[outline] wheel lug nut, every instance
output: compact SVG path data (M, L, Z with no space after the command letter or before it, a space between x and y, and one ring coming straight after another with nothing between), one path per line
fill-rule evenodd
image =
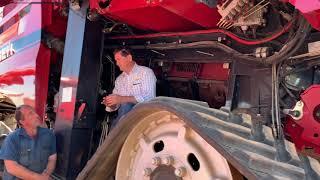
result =
M173 164L174 162L174 158L172 156L168 156L167 158L166 156L163 163L166 165L168 165L168 166Z
M182 167L180 167L174 170L176 171L174 172L177 177L184 177L186 174L186 168Z
M152 171L152 169L150 168L145 168L143 172L143 175L147 177L151 175Z
M158 157L154 157L152 160L152 164L156 166L160 165L161 163L161 159Z

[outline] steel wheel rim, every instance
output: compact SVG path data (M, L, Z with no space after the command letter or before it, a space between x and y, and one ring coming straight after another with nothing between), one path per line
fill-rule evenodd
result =
M176 176L176 179L182 179L186 180L191 179L233 179L227 162L224 157L213 148L202 138L194 131L186 125L181 119L170 112L166 111L158 111L146 117L137 124L135 126L129 134L122 148L117 165L116 174L116 180L128 179L132 180L141 179L146 179L159 180L159 177L164 177L167 172L169 177ZM174 172L170 169L174 168Z

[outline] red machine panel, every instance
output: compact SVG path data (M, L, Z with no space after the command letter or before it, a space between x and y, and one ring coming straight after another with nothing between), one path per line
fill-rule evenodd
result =
M314 85L307 89L301 96L301 100L303 103L302 117L300 119L296 120L290 117L286 120L285 127L285 131L286 135L290 137L295 144L298 150L303 151L311 151L319 156L320 152L320 101L319 103L320 95L320 85Z
M296 9L300 10L300 11L312 26L316 29L320 31L320 1L318 0L285 0L283 1L288 1L293 5L297 8Z
M62 26L54 16L52 4L28 3L13 3L4 7L5 15L0 24L0 93L4 94L17 106L24 104L34 106L38 114L42 117L44 117L46 104L50 62L52 57L52 53L51 50L41 43L41 38L42 30L55 25L57 29ZM58 31L56 30L54 35L62 35L65 30ZM39 17L39 14L44 17Z
M208 80L224 81L228 80L229 72L229 67L228 63L224 64L220 63L197 64L193 63L185 63L183 64L174 64L168 74L168 77L173 77L186 78L190 79L195 78L199 79Z
M111 18L119 21L124 22L134 27L144 30L161 31L159 32L170 31L182 31L215 27L220 17L215 7L211 8L207 5L203 3L199 2L195 0L186 0L182 1L172 0L130 0L126 1L120 0L112 0L110 5L106 8L102 9L99 5L100 0L90 0L90 5L91 9L96 9L99 13Z

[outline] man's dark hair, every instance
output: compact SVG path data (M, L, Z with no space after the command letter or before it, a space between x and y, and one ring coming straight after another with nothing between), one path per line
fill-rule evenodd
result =
M130 49L126 47L119 47L121 48L116 48L113 52L114 55L119 52L120 52L120 53L123 57L127 57L128 55L132 55L132 53Z
M21 126L21 125L20 121L23 120L24 117L23 116L22 109L26 108L33 109L33 107L29 105L22 105L18 107L17 106L15 113L15 118L19 126Z

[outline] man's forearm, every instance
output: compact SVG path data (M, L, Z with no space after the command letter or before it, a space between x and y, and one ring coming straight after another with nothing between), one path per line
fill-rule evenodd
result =
M57 155L55 154L53 155L51 155L48 159L48 163L46 168L44 172L45 173L49 175L51 175L53 172L55 168L56 164Z
M4 160L6 169L7 169L8 173L21 179L31 179L29 180L36 179L40 175L18 164L17 162L9 160Z
M119 96L121 97L120 100L121 98L120 103L132 103L136 104L137 102L137 101L134 96Z

